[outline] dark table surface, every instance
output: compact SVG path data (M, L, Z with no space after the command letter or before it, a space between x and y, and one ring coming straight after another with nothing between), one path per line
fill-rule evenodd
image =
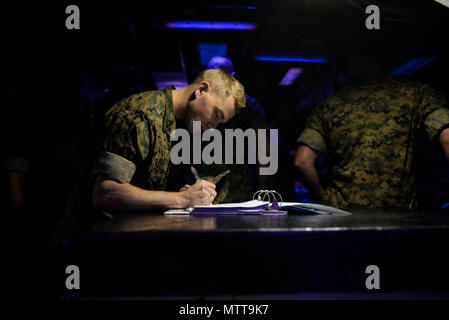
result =
M381 271L381 290L389 294L400 291L419 292L418 296L426 298L426 292L449 292L449 261L447 251L449 243L449 212L409 212L394 210L354 210L350 216L293 214L273 216L234 215L218 216L164 216L162 212L122 214L113 219L95 225L93 233L70 242L66 251L66 264L78 264L83 271L83 296L141 296L176 295L263 294L313 292L356 292L366 295L365 281L367 277L365 270L369 265L377 265Z
M119 215L114 219L94 225L95 232L163 232L282 232L334 231L363 230L383 230L406 229L414 230L421 229L449 229L449 212L416 212L396 210L371 210L353 209L350 216L330 215L311 215L299 214L277 215L230 215L214 216L164 215L160 213L130 213Z

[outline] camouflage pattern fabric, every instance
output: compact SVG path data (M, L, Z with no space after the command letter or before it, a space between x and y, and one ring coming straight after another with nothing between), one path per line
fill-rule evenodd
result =
M120 156L136 164L136 170L130 183L141 188L149 190L164 190L170 166L170 135L176 127L174 115L172 94L173 86L169 86L163 90L157 90L135 94L120 101L106 113L106 128L103 140L103 146L104 150Z
M371 208L397 207L411 209L416 208L415 155L419 130L424 130L431 140L449 123L449 109L445 108L445 98L429 86L406 80L389 78L391 79L371 79L343 89L326 99L316 107L307 121L305 128L298 139L298 143L307 145L319 154L328 152L334 162L330 187L326 188L323 203L340 208L351 206L359 206Z
M208 180L216 184L217 197L215 198L214 203L231 202L240 202L250 200L255 190L254 190L250 172L250 167L248 164L236 164L235 153L234 149L234 164L224 164L220 165L216 164L207 165L203 164L195 166L198 170L201 177L208 177ZM243 131L249 128L257 129L266 128L265 119L265 113L262 107L253 97L246 95L246 107L240 111L241 112L224 124L220 124L217 128L221 133L223 138L222 142L223 148L223 164L224 162L224 156L226 151L224 147L225 145L224 137L225 129L234 129L241 128ZM219 181L215 182L216 177L227 171L230 173L222 177ZM247 153L245 148L245 163L247 162Z
M164 190L170 165L170 134L176 127L174 115L172 94L173 86L169 86L163 90L157 90L135 94L121 100L106 113L105 129L100 147L105 151L115 155L135 167L135 171L128 182L140 188L151 190ZM93 169L89 174L85 173L73 192L65 208L64 213L52 240L53 250L60 250L63 237L71 237L90 232L93 224L116 216L110 213L94 209L92 205L92 192L95 182L95 174L104 174L98 160L91 164ZM121 180L115 176L115 180Z

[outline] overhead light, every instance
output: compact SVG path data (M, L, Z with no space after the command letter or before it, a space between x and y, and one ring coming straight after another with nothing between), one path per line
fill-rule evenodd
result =
M437 2L449 8L449 0L434 0Z
M279 85L282 86L289 86L295 82L295 81L303 71L303 69L301 68L290 68L284 76L282 80L280 81Z
M423 56L425 57L416 57L411 59L407 61L390 72L390 75L398 76L401 75L409 75L415 72L426 65L433 61L438 57L434 56L430 57Z
M164 24L166 28L179 29L193 29L214 30L252 30L257 29L257 24L249 22L241 22L219 21L189 21L168 21Z
M212 5L211 8L218 9L238 9L257 10L260 8L256 6L234 6L216 5Z
M258 55L253 58L254 60L263 61L287 62L297 62L318 63L324 63L328 61L327 58L321 56L299 55L279 56L281 55Z

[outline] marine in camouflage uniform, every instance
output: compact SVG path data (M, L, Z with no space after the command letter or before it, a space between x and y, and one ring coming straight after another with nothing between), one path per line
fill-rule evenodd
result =
M216 129L221 131L223 149L222 153L223 157L223 164L211 164L209 165L203 164L195 166L198 170L201 177L214 183L217 185L217 196L213 203L232 202L238 202L247 201L251 198L255 191L252 180L251 171L255 167L248 164L248 155L246 143L245 144L245 164L236 164L235 147L233 152L234 157L233 164L224 164L225 151L225 129L235 129L239 128L244 131L249 128L256 130L261 129L267 129L265 118L265 113L261 105L252 97L246 94L246 106L240 113L224 124L219 124Z
M103 152L99 155L93 170L93 174L99 174L108 179L123 183L128 183L146 190L164 190L170 166L170 134L175 130L176 126L174 114L172 94L173 86L169 86L163 90L152 91L135 94L120 101L109 110L106 114L105 132L102 144Z
M319 155L327 152L334 161L330 186L326 188L322 202L335 207L361 206L371 208L380 208L397 207L411 209L416 208L415 156L419 131L424 130L430 139L436 138L449 122L449 110L445 106L446 102L444 97L429 86L407 80L388 78L365 80L358 84L343 89L326 99L316 107L307 121L305 128L298 139L299 143L308 146Z
M121 183L129 183L141 188L149 190L164 190L170 165L170 135L176 127L175 122L172 92L174 87L170 85L163 90L148 91L132 95L119 101L106 114L106 121L100 147L101 151L91 165L92 171L83 177L65 208L65 212L55 235L55 242L63 236L69 236L90 232L92 224L115 216L111 213L94 209L92 205L92 192L95 182L95 176L100 175L106 178Z
M120 101L106 113L105 129L99 155L93 163L91 172L84 177L67 204L63 219L53 241L60 244L61 239L91 232L93 224L107 217L112 217L111 212L160 210L201 204L205 205L210 203L216 195L215 186L211 183L203 180L196 182L192 188L178 192L160 192L166 188L170 165L171 135L176 128L175 114L185 124L189 131L193 130L192 125L194 120L198 119L208 126L214 128L220 123L229 121L240 109L245 107L244 87L234 78L222 70L203 70L191 84L178 90L171 86L164 89L135 94Z

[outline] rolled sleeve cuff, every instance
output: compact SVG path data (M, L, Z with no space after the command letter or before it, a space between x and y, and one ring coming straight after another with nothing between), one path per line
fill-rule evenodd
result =
M315 130L309 128L305 128L302 132L300 136L297 140L298 143L306 145L316 151L322 154L326 152L326 146L325 141L321 134Z
M136 165L129 160L123 157L113 153L104 151L99 154L92 171L93 174L100 174L106 178L116 181L120 183L129 183L131 180L136 170Z
M28 173L30 168L30 163L29 159L22 157L5 157L2 162L2 170L4 173L13 172L19 172Z
M433 139L441 130L441 129L449 124L449 109L447 108L440 108L430 113L426 118L424 125L426 133L430 139Z

